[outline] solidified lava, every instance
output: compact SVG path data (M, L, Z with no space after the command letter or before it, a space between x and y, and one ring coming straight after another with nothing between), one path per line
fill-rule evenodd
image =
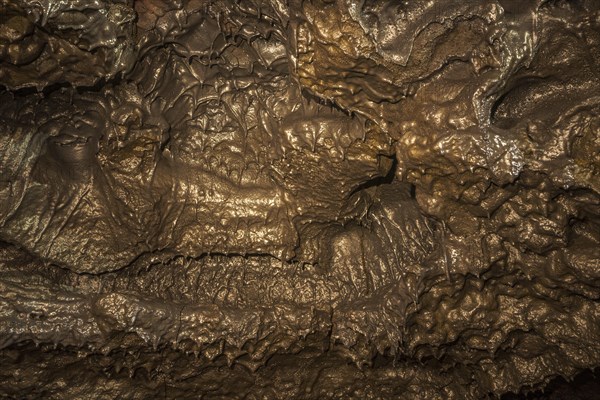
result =
M600 4L597 0L241 0L0 0L0 397L75 399L151 398L204 399L481 399L542 390L552 379L568 379L600 365Z

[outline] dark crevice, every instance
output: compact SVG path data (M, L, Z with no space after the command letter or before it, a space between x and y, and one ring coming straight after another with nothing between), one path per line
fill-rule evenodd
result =
M301 93L306 100L314 102L323 106L328 107L343 113L346 115L352 115L352 112L345 109L340 106L331 100L325 99L314 94L305 89L302 89Z
M551 380L544 388L532 391L524 390L517 394L513 393L509 393L502 396L500 400L597 400L600 396L600 368L593 370L588 369L578 374L571 380L567 380L560 376Z
M385 175L379 176L365 182L359 185L350 193L349 198L356 193L373 187L389 184L391 184L394 180L397 169L398 162L395 155L391 156L383 155L379 155L379 164L391 163L391 165Z
M111 78L101 77L94 85L88 85L74 86L69 82L59 82L48 85L41 89L33 87L28 87L12 90L4 85L0 85L0 93L9 92L16 98L23 98L34 95L40 94L44 97L48 97L53 93L62 89L73 90L79 94L90 93L98 93L104 90L107 85L120 85L124 80L123 76L120 73Z
M505 110L507 103L514 107L514 101L513 97L520 92L533 88L538 84L547 80L548 77L537 76L529 74L514 78L506 87L506 88L494 102L490 110L490 119L493 124L505 129L510 128L515 122L520 120L522 116L516 115L511 115L511 109Z

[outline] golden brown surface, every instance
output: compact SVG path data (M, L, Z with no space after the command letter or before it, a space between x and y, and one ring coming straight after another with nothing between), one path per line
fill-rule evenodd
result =
M415 0L134 0L0 0L0 366L0 397L25 398L470 399L479 399L541 388L555 376L569 377L600 364L600 3L595 0Z

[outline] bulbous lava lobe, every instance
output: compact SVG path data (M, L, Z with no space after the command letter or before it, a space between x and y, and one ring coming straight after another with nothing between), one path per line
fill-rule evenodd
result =
M69 397L154 397L158 386L177 398L198 396L293 398L476 398L541 385L552 375L568 375L599 364L600 228L598 65L600 46L598 5L593 0L428 2L350 1L231 2L227 1L105 1L4 4L7 16L0 27L1 134L0 139L0 238L8 244L1 249L1 364L37 372L0 391L10 397L23 390L38 397L64 390L51 369L79 371ZM31 348L29 341L66 346L54 351ZM231 393L223 383L234 381L240 386ZM222 370L224 364L247 367ZM123 364L131 374L119 374Z

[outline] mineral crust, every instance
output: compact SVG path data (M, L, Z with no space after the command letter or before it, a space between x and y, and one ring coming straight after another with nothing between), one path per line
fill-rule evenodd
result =
M542 389L554 377L569 378L600 365L600 1L589 0L0 0L0 397L20 399L483 399Z

